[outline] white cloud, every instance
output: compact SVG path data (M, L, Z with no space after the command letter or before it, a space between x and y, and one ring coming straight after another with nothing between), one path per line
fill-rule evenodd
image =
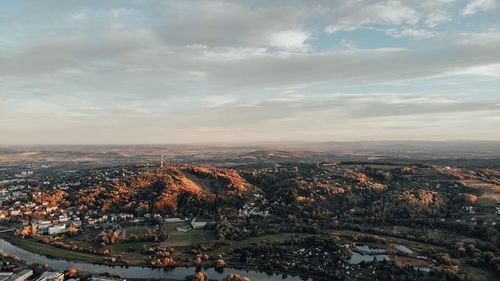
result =
M447 6L457 1L458 0L422 0L418 2L420 2L420 5L426 9L431 10L445 6Z
M425 21L426 25L430 27L435 27L446 22L448 22L452 20L452 17L446 13L441 11L442 12L438 12L430 13L427 17Z
M494 109L482 101L492 96L491 84L478 84L500 77L500 31L488 28L496 23L491 18L461 17L462 23L452 22L464 6L463 1L443 0L381 0L321 1L289 0L263 1L201 1L196 4L185 1L156 1L152 4L98 1L87 0L75 11L75 5L54 1L31 1L21 13L5 13L0 16L0 24L10 31L0 38L0 123L7 124L10 141L46 138L61 141L109 142L180 141L198 139L208 140L259 139L263 136L277 139L310 138L335 138L340 131L345 137L430 136L427 123L439 113L448 114L455 125L444 122L437 132L448 131L460 136L477 133L500 134L491 130L493 122L482 129L471 121L471 128L462 126L458 112L498 115L498 105ZM430 96L431 92L444 92L444 96L456 100L454 93L464 92L471 102L450 103ZM362 28L367 37L360 38L355 34L329 35L321 31L327 24L326 32ZM412 98L377 94L397 87L408 93L417 92ZM382 32L396 37L437 39L409 43L405 40L389 40ZM328 93L345 91L354 94L347 98L327 97ZM447 22L446 34L431 28ZM473 6L470 11L484 10L484 4ZM456 34L458 29L467 25L467 33ZM37 104L17 105L30 100L42 102ZM401 134L400 130L409 131L415 135ZM392 125L401 129L383 129ZM204 134L208 129L216 134Z
M337 23L339 24L331 25L327 25L324 30L325 32L330 33L334 33L343 30L352 30L355 28L351 26L352 27L347 28L348 24L344 23Z
M290 50L305 50L310 46L306 42L310 35L310 33L308 32L297 30L287 30L285 31L281 31L270 34L269 43L271 46L283 49Z
M208 65L201 65L197 67L210 68L207 72L207 80L220 86L244 88L267 87L276 87L286 85L314 83L335 83L348 84L404 80L435 76L461 68L500 62L499 43L492 42L488 44L476 45L461 45L449 46L427 50L415 49L368 49L346 50L318 53L296 54L285 56L279 56L271 54L262 54L255 56L250 56L236 61L212 62Z
M270 47L269 43L277 45L273 47L288 48L305 47L305 42L309 34L301 29L311 12L290 5L276 6L272 4L256 9L246 6L241 2L207 1L203 1L194 5L181 4L170 7L168 18L164 23L157 25L156 33L167 45L175 47L191 45L205 45L210 48L229 47L240 47L247 48Z
M500 31L496 30L491 30L486 32L473 32L461 33L456 35L452 35L451 38L452 42L459 45L483 45L493 43L500 43Z
M490 64L488 65L484 65L469 67L465 68L461 70L455 71L449 74L462 75L482 76L496 78L500 78L500 64Z
M462 15L471 15L480 12L492 10L497 8L498 4L498 0L470 0L466 7L461 11Z
M405 29L396 29L392 28L386 30L385 33L393 37L399 38L406 37L413 39L418 39L431 38L436 36L436 32L431 31L423 29L415 29L411 28Z
M342 17L337 23L326 26L324 31L328 33L334 33L341 30L353 30L361 26L364 26L372 24L393 25L398 25L402 24L415 25L420 19L420 14L415 9L400 2L392 0L368 5L364 3L360 2L348 12L347 16Z

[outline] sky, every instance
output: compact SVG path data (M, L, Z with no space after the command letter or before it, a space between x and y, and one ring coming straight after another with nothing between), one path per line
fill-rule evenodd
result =
M0 4L0 144L114 144L304 142L374 140L500 140L500 0L349 0L337 1L333 0L175 1L108 1L2 0Z

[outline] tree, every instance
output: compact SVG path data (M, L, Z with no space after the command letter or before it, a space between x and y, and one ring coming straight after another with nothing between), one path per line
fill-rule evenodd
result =
M69 234L72 235L73 235L77 234L78 230L77 226L75 225L71 225L68 229Z
M35 226L31 225L30 226L26 226L21 229L16 233L18 237L26 238L35 237L37 233L37 230Z
M194 263L196 267L200 267L202 262L200 255L199 257L198 255L195 259Z
M223 268L226 264L224 260L222 255L219 255L218 259L217 259L215 264L215 268L219 270L223 269Z
M73 278L77 277L80 273L81 271L79 269L75 268L71 268L67 270L66 270L65 274L66 278Z
M207 280L207 276L206 273L202 272L198 272L196 276L196 281L203 281Z

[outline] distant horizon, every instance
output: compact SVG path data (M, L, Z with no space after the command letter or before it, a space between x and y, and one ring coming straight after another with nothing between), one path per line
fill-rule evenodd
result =
M182 143L49 143L45 144L41 143L11 144L0 144L0 147L27 146L170 146L168 145L177 146L248 146L253 145L257 146L264 145L297 145L320 144L332 144L337 143L341 144L358 143L500 143L500 140L475 140L471 139L439 140L419 140L351 140L339 141L335 140L327 141L266 141L244 142L226 142Z

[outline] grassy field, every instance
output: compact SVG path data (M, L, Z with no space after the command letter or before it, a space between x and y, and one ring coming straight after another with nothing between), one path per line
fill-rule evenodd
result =
M195 229L188 232L180 232L176 231L170 232L170 240L164 243L164 245L169 246L175 246L179 247L188 246L199 245L199 244L208 242L217 239L214 232L202 229Z
M294 234L290 233L279 233L277 234L265 235L257 237L252 237L244 240L238 241L229 241L229 245L218 248L212 251L212 255L218 255L222 253L227 253L232 249L236 249L245 247L265 241L274 241L278 242L290 240Z
M173 232L177 232L176 228L179 227L185 226L189 224L188 222L177 222L173 223L165 223L163 227L163 230L168 233Z
M105 260L102 256L90 254L88 253L78 252L62 249L55 247L31 240L27 239L20 239L16 237L12 236L7 237L3 236L2 237L20 248L33 253L42 255L47 256L59 258L67 260L73 260L89 262L101 262Z
M134 264L138 265L142 264L147 263L148 259L148 255L144 254L144 250L146 250L157 245L156 243L146 242L124 242L126 243L121 243L113 245L106 246L107 249L111 250L114 255L118 255L125 261L130 264Z
M133 235L141 236L147 234L150 227L146 226L134 226L130 227L126 227L126 232L127 238L130 238L132 234Z
M120 243L106 246L106 248L112 251L113 252L129 252L127 251L132 250L135 252L141 253L145 249L147 249L153 245L154 245L154 243L136 242L122 242Z
M215 232L203 229L195 229L188 232L180 232L175 229L178 227L186 226L190 223L186 222L177 222L175 223L166 223L163 228L163 231L170 234L170 239L162 244L164 246L182 247L189 246L198 245L202 243L208 242L216 239Z

